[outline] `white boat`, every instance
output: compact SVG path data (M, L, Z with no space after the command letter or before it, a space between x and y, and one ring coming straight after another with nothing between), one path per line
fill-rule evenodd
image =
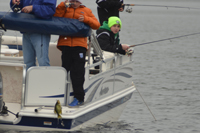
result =
M61 67L61 53L56 47L56 43L50 43L49 54L50 62L51 66L47 67L40 67L38 66L30 68L27 72L25 71L26 67L23 61L23 53L19 50L13 50L7 47L7 45L22 45L22 37L0 36L0 52L1 50L0 63L0 129L6 128L25 129L50 130L49 128L57 130L78 130L82 128L94 126L96 124L102 124L114 121L117 121L135 89L135 87L132 82L133 70L133 55L131 56L115 54L107 52L101 50L93 33L88 44L87 61L85 67L85 81L84 86L86 95L84 105L74 108L70 108L68 105L73 99L72 87L70 79L70 73L67 73L64 68ZM57 100L60 100L62 107L62 119L58 119L56 114L54 112L54 107ZM94 48L100 60L99 62L93 63L92 52ZM100 69L96 69L97 65Z

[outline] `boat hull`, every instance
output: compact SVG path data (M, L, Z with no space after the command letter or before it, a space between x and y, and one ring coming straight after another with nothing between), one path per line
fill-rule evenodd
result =
M73 101L73 89L70 77L70 73L67 73L65 69L55 62L55 66L38 66L32 67L26 71L26 66L23 62L23 58L21 57L3 55L0 59L0 66L3 82L3 89L4 95L3 99L7 113L0 113L0 128L3 129L18 129L29 130L68 130L72 131L87 127L93 126L97 124L105 124L113 121L117 121L130 98L135 90L135 86L132 84L133 76L133 65L132 56L127 56L117 55L103 51L105 52L98 55L104 55L104 60L94 63L89 51L86 58L87 60L85 67L85 81L84 85L85 97L84 105L77 107L71 107L67 106ZM54 112L54 106L58 99L60 101L62 108L62 119L58 119L56 114ZM56 47L51 47L52 49L49 56L51 61L51 57L56 55ZM99 70L94 68L99 65ZM90 72L96 70L95 74ZM100 49L95 51L101 51Z
M53 128L59 130L63 130L61 129L68 130L79 130L82 128L91 127L96 125L97 124L105 124L109 122L117 121L122 112L126 105L128 101L132 96L132 93L123 97L101 107L97 108L96 109L74 119L67 119L63 118L63 119L52 118L40 117L20 116L17 121L19 121L19 122L15 124L13 123L4 122L0 120L0 128L3 129L22 129L19 127L23 126L23 130L49 130ZM5 125L9 125L10 126L5 126Z

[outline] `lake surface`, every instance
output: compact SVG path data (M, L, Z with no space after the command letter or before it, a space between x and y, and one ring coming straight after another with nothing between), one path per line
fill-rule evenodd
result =
M137 91L134 92L132 97L118 121L107 125L98 125L94 127L85 129L77 132L82 133L146 133L154 133L158 132L165 133L200 133L200 60L200 34L174 39L138 46L134 48L134 83L140 93L153 114L153 117ZM133 9L133 13L121 12L122 28L120 35L121 43L133 45L175 37L200 32L200 9L175 8L140 6L136 6L132 7L128 7ZM193 7L200 8L200 0L125 0L125 3L130 4L159 5L174 6ZM85 0L84 4L91 9L97 18L97 14L95 0ZM44 133L41 131L16 131L12 130L2 131L0 128L0 133ZM0 0L0 11L9 11L9 6L7 0ZM8 31L6 35L20 35L20 33ZM52 36L52 41L57 40L57 36ZM50 130L48 133L56 133ZM59 4L62 0L58 0ZM153 118L155 117L157 121Z

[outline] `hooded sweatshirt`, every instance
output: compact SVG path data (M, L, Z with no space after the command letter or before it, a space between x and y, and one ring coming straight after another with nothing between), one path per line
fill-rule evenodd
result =
M97 39L102 50L115 53L119 53L125 55L126 51L125 53L125 50L123 50L121 44L120 45L119 33L115 34L114 34L108 26L108 22L106 21L104 21L102 26L98 29L96 33L97 35Z

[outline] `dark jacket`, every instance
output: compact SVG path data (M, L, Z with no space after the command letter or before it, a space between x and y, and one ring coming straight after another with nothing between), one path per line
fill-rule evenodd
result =
M38 17L42 18L47 19L51 18L54 14L55 13L57 0L20 0L20 5L17 5L12 8L13 11L16 7L21 9L26 6L33 5L33 11L30 13L33 14ZM10 2L10 7L12 7L13 6L12 1L12 0Z
M123 1L124 0L96 0L97 5L98 5L97 9L100 23L102 26L103 22L104 21L108 21L108 18L112 16L116 16L119 17L119 11L118 9L122 7Z
M96 33L97 35L97 39L102 50L115 53L119 53L125 55L126 51L125 53L125 50L123 50L121 45L120 42L119 35L118 33L116 34L113 33L108 26L107 21L104 21L103 24L103 26L102 26L98 29Z

